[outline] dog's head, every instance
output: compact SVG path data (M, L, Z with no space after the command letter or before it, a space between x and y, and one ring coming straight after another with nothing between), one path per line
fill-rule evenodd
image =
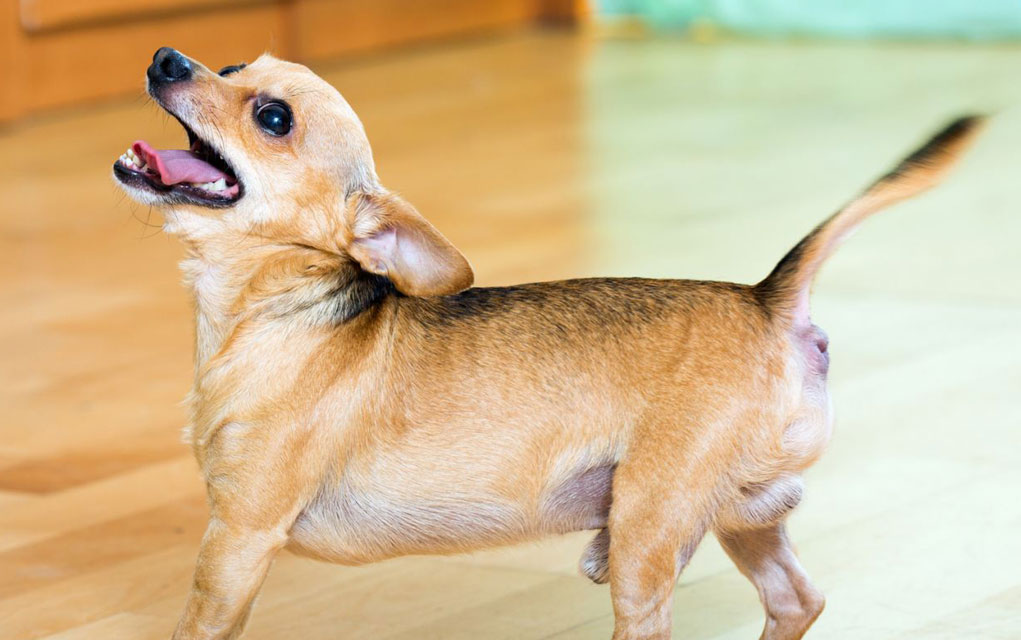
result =
M154 100L185 127L188 149L160 150L137 140L114 165L114 177L135 200L159 209L167 221L167 228L196 242L211 235L229 243L231 234L241 238L265 236L278 243L292 243L341 254L358 263L366 271L387 276L401 292L411 295L441 295L469 287L474 276L465 258L409 204L379 184L366 134L354 111L334 88L305 67L264 55L251 64L232 65L215 73L169 47L158 49L147 72L148 91Z

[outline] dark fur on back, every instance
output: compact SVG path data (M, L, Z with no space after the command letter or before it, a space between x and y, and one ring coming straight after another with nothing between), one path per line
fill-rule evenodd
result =
M476 287L454 295L427 299L406 299L410 317L427 329L439 329L476 322L500 321L513 323L516 317L532 320L537 317L543 319L551 331L565 336L582 331L614 331L647 324L715 302L715 295L726 293L751 300L750 288L744 285L720 282L634 278L587 278L526 284L504 287Z

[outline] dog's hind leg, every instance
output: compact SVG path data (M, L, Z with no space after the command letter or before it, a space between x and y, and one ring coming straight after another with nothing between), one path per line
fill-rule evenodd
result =
M609 556L610 540L608 528L602 528L586 547L579 562L579 571L584 575L597 584L605 584L609 579Z
M760 528L730 533L717 531L717 536L725 550L743 574L751 580L758 592L768 617L760 640L799 640L823 610L825 601L823 596L810 582L793 551L783 521Z
M663 428L651 428L639 435L614 475L613 498L608 526L609 546L609 576L615 619L613 640L666 640L670 639L672 598L677 578L690 559L712 520L711 498L717 481L707 457L687 454L689 440L682 434Z

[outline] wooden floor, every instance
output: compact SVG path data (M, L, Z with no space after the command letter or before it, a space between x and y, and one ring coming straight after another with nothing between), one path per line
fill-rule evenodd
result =
M614 41L556 33L526 33L498 39L412 50L321 71L347 95L366 123L385 184L403 193L472 259L481 285L602 274L757 280L807 230L948 117L975 108L1000 113L960 171L941 189L874 219L829 263L816 289L815 320L831 334L836 432L829 452L807 476L807 498L790 525L805 565L830 599L812 638L1021 638L1021 162L1019 48L1007 46L732 43L701 45L664 40ZM188 450L178 441L190 371L191 313L175 267L181 249L158 231L158 216L125 201L109 179L110 165L131 141L142 136L159 145L180 145L184 135L141 99L53 117L0 133L0 638L168 638L184 598L205 516L203 490ZM608 639L612 625L609 591L577 576L574 567L586 534L530 546L449 558L409 558L361 568L332 567L285 554L275 565L254 615L248 639ZM755 594L712 541L707 539L676 589L675 638L755 639L763 619Z

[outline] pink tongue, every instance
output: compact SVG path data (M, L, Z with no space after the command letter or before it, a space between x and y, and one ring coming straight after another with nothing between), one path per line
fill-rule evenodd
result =
M229 185L233 181L223 172L212 165L196 157L190 150L157 150L151 147L147 142L140 140L133 143L132 147L134 151L146 164L150 168L157 172L162 183L169 186L183 182L194 182L198 183L213 182L221 178L227 179Z

